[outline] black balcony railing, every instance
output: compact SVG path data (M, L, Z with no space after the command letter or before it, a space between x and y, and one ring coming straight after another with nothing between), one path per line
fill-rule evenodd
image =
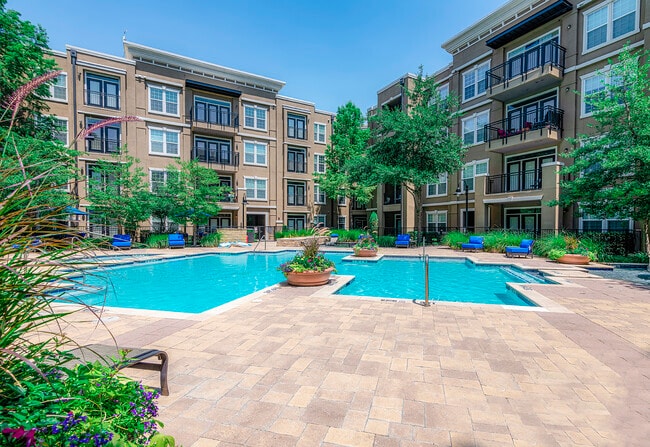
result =
M91 135L91 136L86 137L86 150L89 152L112 153L118 153L120 145L120 141L115 139L99 138Z
M544 106L546 107L523 108L516 111L511 111L508 118L494 122L484 126L484 141L489 142L496 140L503 140L505 144L509 138L516 137L518 140L525 139L528 133L539 132L541 136L544 129L557 130L560 134L560 138L563 128L563 110L552 106Z
M210 148L200 147L193 147L193 159L202 162L210 164L219 164L225 166L233 166L235 167L239 165L239 153L232 150L211 150Z
M86 89L86 104L101 107L113 109L119 109L120 107L119 95L106 93L100 91L90 90Z
M488 176L486 180L486 194L493 194L509 192L513 192L533 190L537 190L542 188L542 173L541 169L535 169L526 171L504 174Z
M232 127L237 129L239 126L239 118L237 114L233 114L230 110L223 110L213 113L202 111L197 114L193 107L190 110L190 120L193 124L196 123L207 125L208 127L213 126L220 128Z
M492 88L502 83L506 88L510 80L519 77L526 80L526 75L533 70L548 65L560 68L563 71L565 67L565 59L566 49L555 42L549 41L529 49L523 53L513 57L504 63L491 69L486 72L486 86L492 93Z

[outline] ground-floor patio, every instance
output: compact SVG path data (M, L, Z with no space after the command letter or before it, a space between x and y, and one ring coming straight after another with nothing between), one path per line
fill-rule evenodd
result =
M160 397L160 418L165 424L164 431L186 447L229 446L505 446L648 445L650 429L650 290L639 285L594 277L581 270L557 270L564 279L564 285L531 284L526 286L555 304L544 309L524 310L497 306L436 303L429 308L410 301L366 299L323 294L321 289L279 286L222 312L199 318L176 317L154 312L104 312L104 323L121 346L152 347L168 351L170 396ZM74 315L65 331L79 343L111 343L111 336L86 313ZM513 262L542 269L554 269L558 266L543 259L521 259ZM156 373L127 369L125 374L156 386ZM433 256L460 256L456 251L430 247L426 251ZM478 253L473 258L503 262L503 255ZM391 253L418 255L423 249L384 250Z

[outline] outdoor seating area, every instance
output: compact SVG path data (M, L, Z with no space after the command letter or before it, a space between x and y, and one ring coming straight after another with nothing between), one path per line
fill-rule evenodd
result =
M478 251L484 249L484 237L480 236L469 236L469 242L461 244L462 251Z
M132 249L132 242L131 235L127 234L117 234L112 237L111 248L116 250L127 249Z
M506 257L528 257L533 258L533 250L534 240L528 239L523 239L519 247L511 246L506 246Z
M410 234L399 234L396 239L395 243L395 247L400 248L409 248L409 247L411 243L411 238Z
M168 244L169 248L184 248L186 244L183 234L178 233L168 234Z

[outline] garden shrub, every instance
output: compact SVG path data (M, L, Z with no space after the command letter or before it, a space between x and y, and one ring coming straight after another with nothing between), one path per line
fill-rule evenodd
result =
M220 232L215 232L206 235L202 237L200 241L200 245L204 247L217 247L221 241L222 236Z
M482 235L484 238L484 251L499 253L505 253L506 246L514 246L518 247L523 239L534 239L530 234L524 233L500 230L502 231L492 231Z
M293 230L289 230L285 228L281 231L276 231L274 234L276 240L281 238L300 237L308 237L313 235L313 230L309 229Z
M458 231L453 231L444 235L441 242L443 245L447 245L454 249L460 249L462 243L465 243L469 241L469 235L465 233Z
M377 244L381 247L395 247L396 237L397 236L380 236L376 238L376 240Z
M336 232L339 236L338 240L341 242L354 242L356 243L359 238L359 236L367 233L363 230L359 229L355 229L353 230L331 230Z
M168 248L168 234L150 234L145 241L145 245L150 248Z

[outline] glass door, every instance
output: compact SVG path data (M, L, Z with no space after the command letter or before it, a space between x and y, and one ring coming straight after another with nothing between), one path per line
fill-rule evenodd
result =
M520 162L515 162L517 163L512 163L508 164L507 168L508 180L507 187L507 191L520 191Z
M535 189L538 183L536 165L536 159L523 161L523 166L524 170L523 175L523 180L524 190Z

